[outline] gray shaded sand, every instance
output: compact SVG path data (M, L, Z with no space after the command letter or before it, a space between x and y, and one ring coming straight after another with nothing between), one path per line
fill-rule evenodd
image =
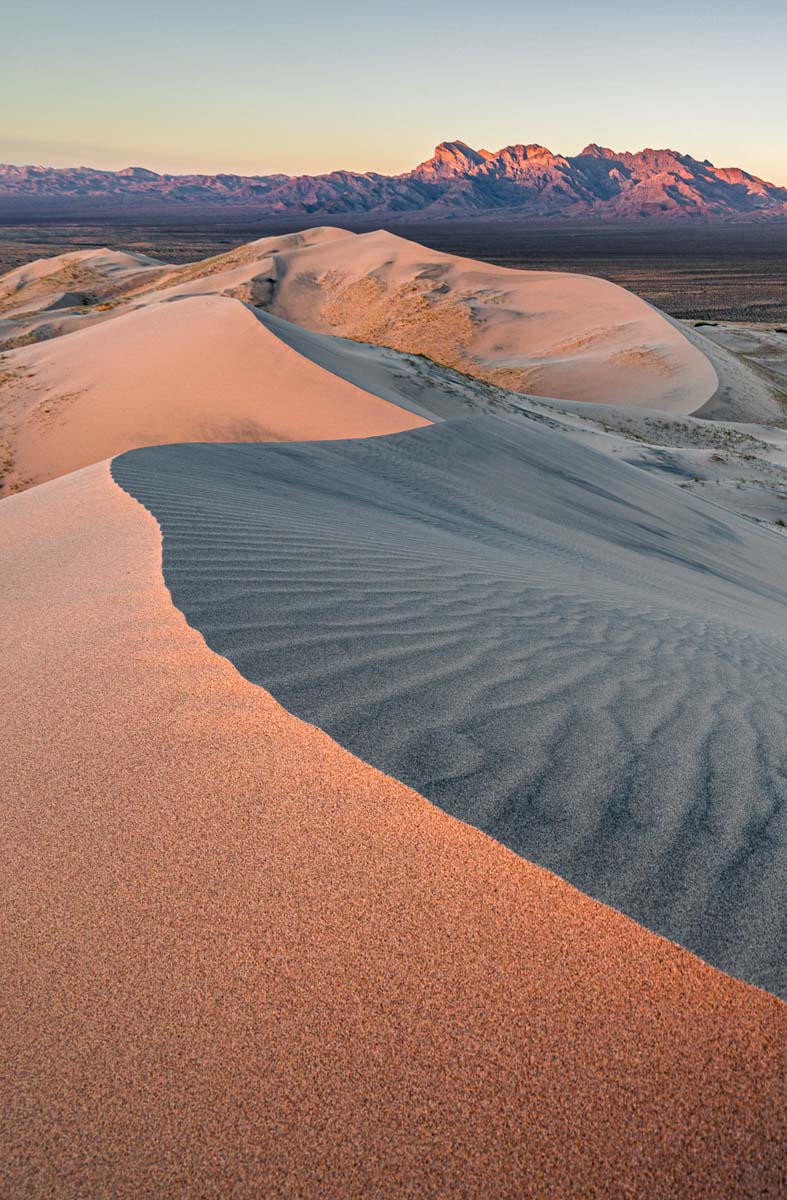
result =
M162 446L136 450L114 460L113 478L151 510L162 526L164 576L176 604L212 647L292 712L325 730L353 753L406 783L446 810L732 974L786 996L785 916L787 891L787 545L781 537L572 439L563 432L516 418L483 416L375 439L325 443Z
M741 422L754 421L783 424L787 421L784 383L751 360L747 361L714 336L715 330L710 326L696 327L662 313L688 340L708 358L716 372L719 384L716 392L695 412L695 416L711 419Z

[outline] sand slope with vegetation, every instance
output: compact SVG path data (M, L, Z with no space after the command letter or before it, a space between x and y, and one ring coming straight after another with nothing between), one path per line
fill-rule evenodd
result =
M512 271L437 253L381 231L363 236L328 227L254 242L201 262L175 267L119 251L87 250L26 265L0 279L0 467L4 495L133 447L180 440L282 440L379 435L411 427L442 413L440 402L430 408L428 391L413 385L414 359L488 386L575 400L692 412L717 392L717 377L707 357L673 324L636 297L603 280L557 273ZM348 341L378 348L363 370Z

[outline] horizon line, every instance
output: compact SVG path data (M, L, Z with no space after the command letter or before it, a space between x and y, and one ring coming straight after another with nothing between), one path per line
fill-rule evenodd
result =
M319 177L343 173L362 176L376 176L391 178L409 174L419 166L429 161L442 146L464 147L476 154L488 154L492 159L509 150L521 147L528 149L535 148L544 150L554 157L573 159L583 157L582 150L594 145L618 157L633 156L649 153L669 153L718 170L738 169L770 186L785 187L737 165L718 166L708 158L699 159L689 152L666 146L645 146L638 150L614 150L597 142L589 142L576 154L557 153L541 142L514 142L505 144L495 151L489 151L482 147L477 149L461 139L444 139L436 144L431 156L420 160L414 166L401 171L387 172L373 169L363 170L355 167L339 166L326 171L302 172L293 173L274 169L252 172L223 169L203 170L155 170L140 163L128 162L123 167L99 167L84 162L58 166L52 163L8 161L0 162L0 168L8 168L56 171L69 171L86 170L115 175L130 171L145 171L157 177L187 178L196 176L211 177L227 176L252 179L282 177L290 179Z

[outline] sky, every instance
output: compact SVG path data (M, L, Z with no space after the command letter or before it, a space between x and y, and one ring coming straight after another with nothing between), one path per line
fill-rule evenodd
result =
M133 164L168 172L317 173L339 168L396 174L429 157L439 141L458 139L492 151L516 142L537 142L564 154L574 154L592 140L620 151L669 147L724 166L738 166L787 187L787 3L783 0L661 0L657 3L502 0L275 0L133 0L29 0L24 4L5 1L0 27L0 161L119 168Z

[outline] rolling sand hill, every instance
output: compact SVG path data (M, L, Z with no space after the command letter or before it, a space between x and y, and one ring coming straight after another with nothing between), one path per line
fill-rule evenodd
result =
M598 278L553 272L522 272L478 263L430 250L381 231L357 237L351 253L337 241L281 256L266 307L297 324L422 355L509 389L566 399L630 404L684 412L693 411L713 395L718 383L711 364L663 316L630 293Z
M149 256L105 249L85 250L38 260L24 265L0 277L0 316L5 317L27 312L46 311L107 301L124 291L132 279L137 286L144 280L154 279L165 269L161 263Z
M136 446L176 441L326 438L383 434L418 425L433 411L401 380L412 376L412 364L379 353L359 371L360 355L345 344L347 339L419 357L487 384L566 399L694 411L717 393L717 376L707 356L676 326L634 296L603 280L557 273L512 271L439 254L383 232L358 236L336 229L318 229L281 238L267 238L197 264L175 268L119 252L93 251L41 261L15 270L0 282L0 444L3 492L15 491ZM338 335L346 340L329 347L325 338ZM261 316L257 324L241 302Z
M784 1009L777 1000L714 970L450 817L290 714L211 651L173 606L160 571L161 541L156 523L98 465L1 502L0 630L8 704L0 779L3 828L0 1063L4 1098L0 1119L0 1191L14 1197L271 1197L606 1196L731 1198L779 1196L782 1186ZM235 527L237 490L227 476L223 522ZM225 532L211 537L219 563L231 548ZM297 535L302 549L312 547L319 521ZM372 629L391 603L382 596L370 616ZM277 525L284 550L296 536ZM362 515L358 544L372 531ZM279 564L283 583L296 568Z
M598 278L555 272L516 271L440 253L381 230L361 235L319 229L288 245L271 237L201 265L178 269L155 284L161 297L199 293L207 287L230 292L303 328L352 338L426 357L503 387L566 399L631 404L685 412L698 408L715 393L718 380L708 360L675 325L631 293Z

